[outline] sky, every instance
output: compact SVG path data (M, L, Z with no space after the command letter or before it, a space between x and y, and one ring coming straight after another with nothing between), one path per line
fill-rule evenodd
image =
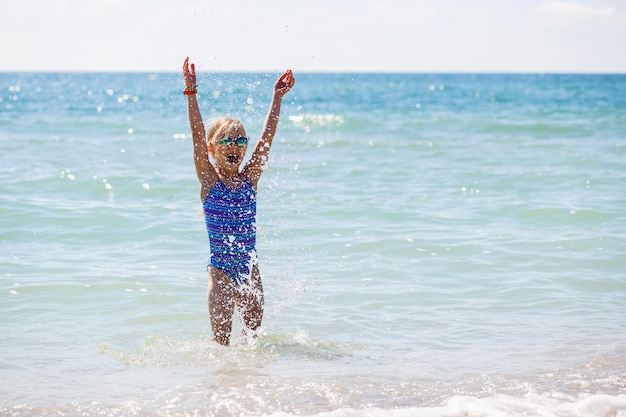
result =
M306 0L1 0L0 11L3 21L0 27L0 71L180 71L184 58L189 56L199 71L279 71L288 68L302 72L459 72L626 73L626 0Z

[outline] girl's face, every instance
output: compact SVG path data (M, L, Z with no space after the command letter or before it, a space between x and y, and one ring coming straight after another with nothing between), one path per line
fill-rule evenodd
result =
M209 145L209 150L215 160L217 167L224 171L238 170L244 158L247 148L247 143L243 144L244 140L239 138L246 138L246 132L242 126L237 126L227 130ZM227 138L230 138L230 142Z

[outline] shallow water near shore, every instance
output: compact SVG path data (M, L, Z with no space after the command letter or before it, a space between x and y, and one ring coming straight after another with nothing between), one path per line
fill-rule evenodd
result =
M237 324L230 349L212 343L206 305L206 263L208 244L191 155L191 141L180 74L0 74L0 332L0 416L195 416L520 416L626 416L626 75L298 74L296 87L286 98L268 169L258 185L258 248L266 301L264 324L258 339L244 339ZM242 120L253 143L261 130L275 74L217 74L199 75L199 100L206 122L226 113Z

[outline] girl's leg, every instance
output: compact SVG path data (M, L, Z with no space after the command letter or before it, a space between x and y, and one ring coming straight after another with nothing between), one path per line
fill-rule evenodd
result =
M253 268L250 278L237 290L237 305L240 312L244 327L244 331L252 332L253 334L261 325L264 307L264 297L261 277L257 264Z
M209 267L208 272L208 306L210 317L211 325L215 341L225 346L229 345L235 301L235 288L230 278L222 271L216 268Z

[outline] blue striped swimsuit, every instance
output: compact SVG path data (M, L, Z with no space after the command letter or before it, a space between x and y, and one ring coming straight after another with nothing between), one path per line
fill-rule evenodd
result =
M230 189L219 179L203 202L203 206L211 251L209 265L223 271L233 281L236 286L240 286L250 276L252 268L256 263L256 195L251 183L247 177L241 188Z

